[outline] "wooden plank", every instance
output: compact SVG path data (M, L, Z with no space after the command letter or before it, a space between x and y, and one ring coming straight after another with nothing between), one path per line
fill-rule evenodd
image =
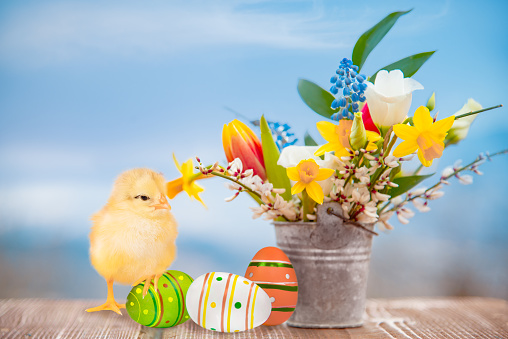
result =
M249 331L232 334L223 334L206 330L189 321L177 327L165 329L155 329L142 326L130 319L123 309L123 317L108 311L86 314L85 309L96 305L101 301L79 300L12 299L0 300L0 338L10 339L15 338L94 338L130 339L197 338L217 338L221 337L250 338L383 338L508 338L508 303L504 300L480 298L408 298L404 299L383 300L377 299L368 301L364 327L349 329L323 329L317 330L293 328L283 325L268 327L262 326Z
M0 337L5 339L18 338L28 339L33 338L116 338L120 339L137 338L141 327L127 316L120 316L110 311L105 312L87 313L84 309L98 305L101 301L59 300L29 299L16 300L12 299L0 301Z

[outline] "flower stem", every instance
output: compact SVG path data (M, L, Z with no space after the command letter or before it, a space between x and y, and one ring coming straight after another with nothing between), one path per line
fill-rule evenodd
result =
M423 164L420 164L416 170L414 171L413 175L417 175L423 168L424 167Z
M472 115L487 111L498 108L502 107L504 105L496 105L498 106L494 106L487 108L483 109L459 115L455 117L455 120L466 117Z
M314 206L313 201L308 195L308 194L305 189L303 192L302 190L302 199L303 215L303 219L305 222L309 221L308 217L307 216L308 214L312 214L314 212L313 210Z
M388 131L386 135L384 136L384 140L382 150L384 154L389 142L390 137L393 130L393 126L391 126Z
M383 153L388 155L389 155L389 154L397 139L397 137L398 136L394 135L388 146L387 150Z
M370 181L370 186L368 187L373 187L381 175L385 172L388 167L387 165L383 165L379 167L373 175L373 177L374 179ZM369 189L370 191L370 188Z
M380 215L384 209L385 209L390 205L390 201L389 201L379 210L378 211L378 215Z
M348 177L346 179L344 183L344 184L343 188L344 186L344 190L346 186L349 182L353 175L353 173L350 173Z

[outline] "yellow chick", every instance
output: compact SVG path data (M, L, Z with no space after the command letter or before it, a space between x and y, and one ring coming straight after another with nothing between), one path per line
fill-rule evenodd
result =
M98 273L106 279L108 287L107 301L101 306L87 309L87 313L103 310L111 310L119 314L121 308L125 308L125 304L119 304L114 299L113 282L136 285L145 280L143 296L145 296L152 280L156 290L158 280L174 260L176 253L175 240L177 236L177 223L170 212L170 207L165 195L165 181L162 175L147 169L134 169L122 173L115 182L112 193L107 203L99 212L92 216L93 224L90 235L90 253L91 263Z

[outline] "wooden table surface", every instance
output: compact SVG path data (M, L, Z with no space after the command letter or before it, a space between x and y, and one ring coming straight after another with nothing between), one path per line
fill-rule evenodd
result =
M100 301L92 300L0 299L0 338L114 338L146 338L218 338L222 337L237 338L415 338L508 338L508 304L506 300L479 298L409 298L384 300L380 299L368 300L364 327L351 329L321 329L317 330L293 328L283 325L268 327L262 326L249 331L231 334L223 334L206 330L196 325L190 320L183 324L173 328L163 329L155 329L144 327L132 321L123 309L123 317L110 311L86 313L84 309L98 305Z

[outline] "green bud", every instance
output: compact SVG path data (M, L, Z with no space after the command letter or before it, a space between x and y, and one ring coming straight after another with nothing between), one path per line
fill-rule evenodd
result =
M358 150L365 147L368 141L366 131L363 123L361 111L354 114L354 118L351 130L350 139L350 145L354 150Z
M427 103L426 106L429 110L429 111L433 111L435 107L435 92L433 92L432 96L429 98Z

